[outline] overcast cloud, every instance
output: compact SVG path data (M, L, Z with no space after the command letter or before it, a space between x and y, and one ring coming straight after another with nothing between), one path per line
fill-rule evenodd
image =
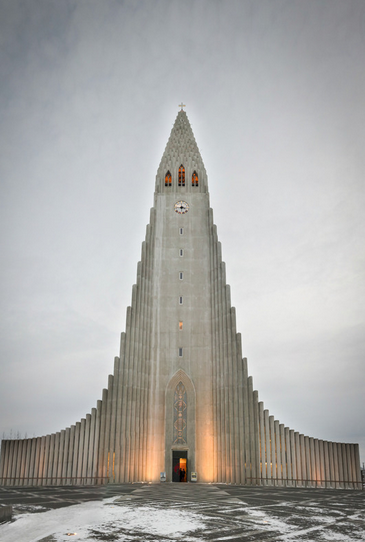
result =
M34 436L55 432L75 423L96 405L119 350L119 334L123 330L153 196L155 175L181 101L187 105L186 109L208 173L211 200L243 345L260 399L279 421L302 433L322 439L361 443L365 462L364 397L364 289L365 163L364 140L365 112L365 3L361 0L286 1L282 0L192 1L0 0L0 103L1 257L0 432Z

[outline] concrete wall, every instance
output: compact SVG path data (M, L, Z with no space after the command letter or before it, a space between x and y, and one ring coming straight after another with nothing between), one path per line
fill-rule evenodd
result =
M105 481L97 476L97 458L94 451L98 444L98 439L95 434L96 411L94 408L91 415L87 415L87 424L85 419L70 428L54 434L36 438L15 440L6 440L2 442L0 470L0 485L15 485L17 486L28 485L32 486L41 485L82 485L103 483Z
M334 488L361 489L361 480L359 450L358 444L333 443L316 439L299 434L281 424L276 420L269 426L268 422L269 413L260 402L258 412L260 431L260 469L261 475L257 481L260 485L291 486ZM275 454L270 453L270 446L275 449Z

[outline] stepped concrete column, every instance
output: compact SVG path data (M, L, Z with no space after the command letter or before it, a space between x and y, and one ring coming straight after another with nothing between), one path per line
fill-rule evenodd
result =
M291 452L290 435L290 431L288 427L285 427L284 431L285 443L286 456L287 472L287 478L288 480L287 485L291 486L293 477L292 470L292 457Z
M35 460L37 449L37 438L32 438L32 443L30 460L29 471L30 485L36 485L35 479L36 479L37 474L35 471L36 466L35 465Z
M70 428L66 428L64 435L64 450L62 467L61 476L63 481L63 485L67 485L68 482L67 477L67 469L69 462L69 454L70 432Z
M280 440L280 432L279 421L275 419L274 424L275 439L276 457L276 472L277 484L281 486L282 484L282 470L281 461Z
M341 443L337 443L338 457L339 472L340 488L344 488L345 487L344 482L344 473L343 466L342 449L342 445Z
M329 473L330 487L335 487L334 482L334 468L333 449L333 443L331 442L328 443L329 464Z
M0 457L0 485L7 485L7 478L9 459L9 442L10 441L6 440L2 442L2 453Z
M81 476L83 480L83 484L89 484L89 481L87 477L88 464L89 452L90 428L91 420L91 415L87 413L85 420L84 442L83 446L82 469Z
M11 440L9 444L9 456L10 454L8 473L9 478L8 485L12 486L16 484L16 477L19 477L20 463L18 462L20 446L20 441Z
M337 488L339 487L339 474L338 455L338 450L337 443L332 443L333 452L334 470L334 478L335 484L334 482L334 487Z
M350 488L349 479L348 467L347 452L347 447L345 443L343 443L342 446L343 469L344 475L345 488Z
M44 485L44 481L45 465L44 466L45 460L45 459L46 437L42 435L41 440L41 444L39 462L39 474L38 485Z
M275 452L275 423L274 416L269 416L270 436L270 457L271 463L272 477L273 485L277 485L277 479L276 481L277 475L276 455Z
M74 447L75 445L75 434L76 426L72 425L70 429L69 454L68 452L67 474L67 484L72 484L73 470Z
M291 459L292 479L292 480L295 486L296 484L297 475L296 458L296 452L295 443L294 430L289 429L289 433L290 449Z
M296 474L297 474L296 479L296 485L301 485L302 473L301 466L300 447L299 432L294 432L295 450L295 454Z
M265 439L265 454L266 468L267 484L271 485L272 481L271 479L272 477L271 461L270 448L270 436L269 415L269 411L265 409L264 413L264 417Z
M329 487L331 486L330 479L330 473L329 456L328 441L324 441L323 443L324 449L324 454L325 474L325 478L326 482L325 483L325 487Z
M78 468L78 458L80 439L81 422L76 422L75 427L75 431L74 448L73 452L72 471L72 479L71 483L73 484L77 484Z
M282 473L283 485L287 486L287 471L285 447L284 425L285 424L281 424L279 425L280 437L280 447L281 463Z
M320 462L321 482L321 487L325 487L325 480L326 476L325 471L325 463L324 448L324 444L323 440L319 440L319 456Z
M58 465L60 441L60 434L58 431L55 435L54 447L54 451L52 465L52 477L53 475L52 485L58 484L58 478L57 480L58 470Z
M345 444L346 450L347 465L348 481L348 486L349 488L353 488L352 468L351 460L352 462L351 455L351 444Z
M309 437L305 435L304 439L305 451L305 459L306 467L307 479L309 482L309 486L312 486L311 463L310 450Z
M255 459L254 466L254 475L256 480L255 484L261 484L260 458L260 445L259 424L259 420L258 413L259 415L258 400L258 391L254 389L253 394L253 409L254 431L254 455Z

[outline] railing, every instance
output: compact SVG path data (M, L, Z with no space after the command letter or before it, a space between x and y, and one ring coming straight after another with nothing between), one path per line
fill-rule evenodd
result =
M55 486L58 485L63 486L67 485L71 486L94 485L102 485L107 483L110 477L61 477L57 476L51 477L36 477L38 476L21 477L15 476L17 477L4 477L0 478L0 486L44 486L51 485Z
M351 480L340 480L318 479L307 479L279 478L251 477L247 477L246 481L251 485L282 487L295 487L334 488L349 489L347 488L360 489L364 489L364 481L358 480L355 481Z
M316 479L269 478L259 477L247 477L244 485L263 486L281 487L322 488L347 489L365 489L365 481ZM101 485L107 484L110 478L108 477L60 477L4 477L0 478L0 486L66 486Z

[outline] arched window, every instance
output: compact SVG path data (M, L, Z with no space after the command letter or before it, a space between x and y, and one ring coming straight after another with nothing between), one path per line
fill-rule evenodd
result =
M170 171L169 170L166 174L165 179L165 186L171 186L172 182L172 179Z
M185 169L183 165L182 164L179 168L178 177L178 186L185 186Z
M186 445L187 439L187 395L185 387L181 381L180 381L175 389L174 396L174 422L173 426L174 440L173 445Z
M192 176L192 186L198 186L198 176L195 170Z

